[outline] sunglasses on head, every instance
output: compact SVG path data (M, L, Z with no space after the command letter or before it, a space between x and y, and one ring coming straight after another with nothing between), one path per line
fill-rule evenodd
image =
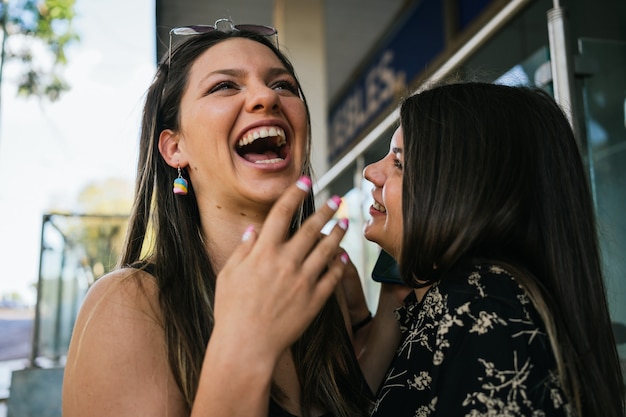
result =
M176 27L171 29L169 33L168 66L169 68L171 62L172 48L172 39L173 35L185 36L194 35L198 35L215 31L220 31L226 33L237 31L245 31L255 33L267 37L277 49L278 47L277 30L274 28L269 26L250 24L235 25L230 19L223 18L218 20L212 25L195 25Z

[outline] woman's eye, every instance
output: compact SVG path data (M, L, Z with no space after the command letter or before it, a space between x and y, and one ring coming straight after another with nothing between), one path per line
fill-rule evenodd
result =
M285 80L283 80L276 82L272 87L273 89L280 90L285 90L297 95L298 91L297 86L293 83L289 81Z
M394 166L402 171L403 167L402 161L401 161L398 159L394 159Z
M237 88L235 84L229 81L225 81L219 83L213 87L209 90L209 94L212 93L225 90Z

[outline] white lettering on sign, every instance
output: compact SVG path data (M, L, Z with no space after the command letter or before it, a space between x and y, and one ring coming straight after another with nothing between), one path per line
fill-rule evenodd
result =
M406 90L406 74L402 71L396 72L392 65L394 57L394 50L386 50L381 56L379 61L368 72L365 77L364 85L359 86L344 102L336 112L331 121L330 129L332 141L331 146L331 153L337 150L352 141L354 137L378 111L380 111L383 105L393 98L395 94L400 93Z

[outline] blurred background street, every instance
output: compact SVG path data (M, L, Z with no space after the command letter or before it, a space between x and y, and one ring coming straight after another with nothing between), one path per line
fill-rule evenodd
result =
M19 359L28 359L31 350L34 310L30 308L12 308L0 307L0 346L0 362L9 361Z
M9 393L12 371L22 369L27 366L32 344L32 335L34 319L34 311L32 308L0 306L0 399L6 399ZM6 403L0 400L0 417L6 416Z

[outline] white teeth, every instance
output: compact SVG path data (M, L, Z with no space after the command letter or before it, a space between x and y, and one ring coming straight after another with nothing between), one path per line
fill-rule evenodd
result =
M280 158L274 158L272 159L264 160L260 160L253 162L256 164L271 164L281 162L284 160Z
M278 137L277 146L282 146L286 144L285 134L282 128L271 126L273 127L265 128L265 127L248 134L239 140L237 144L238 147L242 147L251 143L260 138L271 137Z
M382 205L375 201L374 201L372 205L376 210L382 212L382 213L386 213L386 208Z

